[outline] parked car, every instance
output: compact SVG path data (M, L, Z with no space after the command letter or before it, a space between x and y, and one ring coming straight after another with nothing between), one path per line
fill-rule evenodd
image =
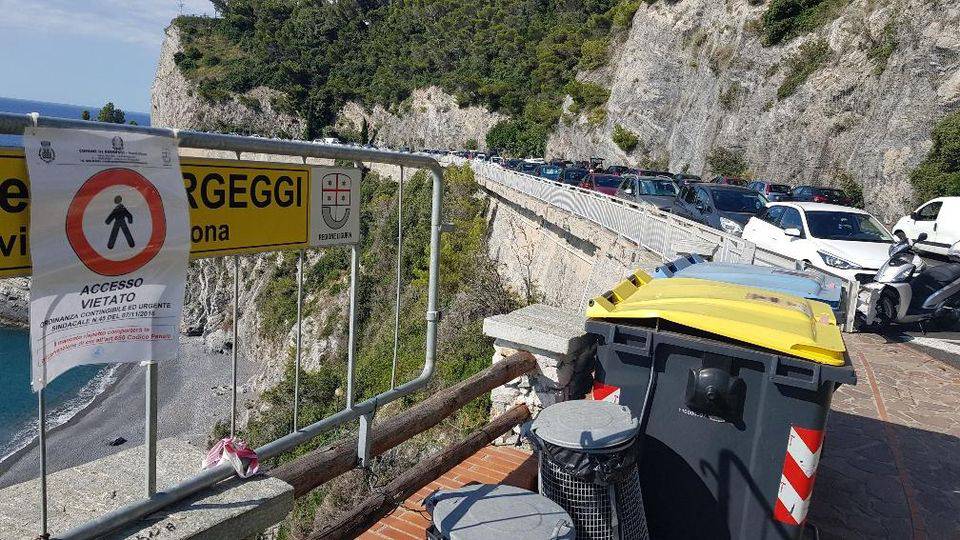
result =
M734 235L740 235L748 220L763 210L768 201L760 194L744 187L730 185L706 183L690 183L680 189L672 207L671 212Z
M673 174L672 177L676 183L680 186L684 185L691 182L701 182L701 177L698 175L690 174L681 172Z
M736 177L716 176L711 180L711 183L725 185L729 185L745 187L747 186L747 181L744 179Z
M769 200L773 202L792 200L791 189L788 185L782 184L777 184L767 181L759 180L748 183L747 187L763 194Z
M564 170L561 176L561 182L565 184L577 186L589 174L589 170L585 168L581 168L571 167Z
M536 168L534 175L553 181L558 181L564 169L555 165L541 165Z
M609 195L615 195L621 182L621 178L615 175L600 173L591 173L580 182L579 187L585 189L597 191Z
M524 160L519 165L517 170L524 173L530 174L534 174L537 168L541 164Z
M673 205L679 189L672 180L664 177L651 177L647 176L639 177L635 175L624 175L617 191L616 196L632 201L650 204L663 211L669 211Z
M621 175L630 173L635 172L631 168L626 166L620 165L611 165L606 168L605 172L608 174L620 176Z
M514 170L518 170L523 160L517 159L508 159L504 162L503 166L508 169Z
M893 227L893 234L902 239L909 239L915 242L921 233L926 233L927 237L921 241L917 241L912 248L935 253L946 255L950 248L960 240L960 197L939 197L926 202L908 215L901 218Z
M804 185L793 188L791 195L794 201L801 202L809 202L826 203L844 206L849 205L850 201L844 192L839 189Z
M645 176L652 177L659 176L664 177L673 178L674 174L667 171L655 170L640 169L635 172L639 176Z
M603 163L604 159L597 157L590 157L589 160L589 169L593 172L603 172Z
M743 237L761 247L803 262L806 265L822 269L845 278L866 282L871 280L879 267L886 262L893 237L875 217L865 211L849 207L823 203L801 202L779 202L770 204L762 214L750 220L743 232Z

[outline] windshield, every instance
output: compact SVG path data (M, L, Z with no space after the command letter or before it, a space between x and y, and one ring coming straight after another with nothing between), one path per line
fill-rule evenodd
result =
M790 187L786 185L774 184L770 184L768 187L768 192L777 193L790 193Z
M745 180L737 178L726 178L720 182L729 185L742 186L746 186L747 182Z
M893 241L892 237L887 233L879 222L869 214L854 212L816 211L807 211L806 216L809 229L812 237L829 240L872 242L881 242L885 243Z
M563 177L565 181L578 181L588 174L587 170L579 169L568 169L563 172Z
M622 179L620 177L612 175L593 175L592 179L598 186L611 188L615 188L619 187Z
M676 196L678 191L676 186L672 181L666 180L643 180L640 182L641 188L641 194L647 195L670 196Z
M842 191L835 189L822 188L818 188L814 190L815 194L827 197L831 199L841 199L845 196Z
M765 207L768 200L757 192L736 190L731 189L727 190L718 189L712 191L712 196L717 210L728 212L742 212L756 214Z

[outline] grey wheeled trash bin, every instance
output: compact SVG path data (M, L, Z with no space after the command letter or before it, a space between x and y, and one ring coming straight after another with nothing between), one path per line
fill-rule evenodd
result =
M425 506L431 514L433 523L427 533L429 540L486 540L491 539L572 540L576 538L570 517L560 506L543 496L514 486L502 485L476 484L457 489L437 491L426 499Z
M572 517L579 539L629 540L648 538L637 464L640 449L639 422L626 407L602 401L574 400L555 404L541 411L530 427L529 437L539 456L540 492L563 507Z

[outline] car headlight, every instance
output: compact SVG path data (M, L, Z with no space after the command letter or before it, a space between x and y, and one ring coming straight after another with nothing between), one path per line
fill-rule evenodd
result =
M743 227L737 222L724 217L720 217L720 225L722 230L730 234L737 235L741 235L743 231Z
M860 266L824 251L819 251L817 252L823 260L825 264L832 267L845 270L850 269L857 269L861 268Z

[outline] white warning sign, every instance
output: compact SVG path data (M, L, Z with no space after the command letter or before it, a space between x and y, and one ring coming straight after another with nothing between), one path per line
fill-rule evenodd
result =
M190 247L188 206L174 139L141 134L86 130L34 128L25 131L24 148L32 187L30 231L33 280L31 290L30 335L33 365L32 382L35 391L75 365L98 363L158 361L176 358L187 262Z

